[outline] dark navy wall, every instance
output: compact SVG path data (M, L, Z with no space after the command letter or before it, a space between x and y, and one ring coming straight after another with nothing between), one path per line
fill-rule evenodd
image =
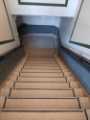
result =
M73 53L63 48L60 48L59 50L60 52L63 56L65 60L75 74L80 80L82 84L86 89L89 94L90 94L90 64L89 64L80 58L78 57Z
M57 27L49 25L31 25L25 24L21 24L18 29L20 35L22 35L30 33L51 33L58 36L59 34L59 29Z
M19 61L20 63L20 61L24 56L25 55L24 50L23 48L18 48L14 50L6 55L2 57L0 57L0 83L4 80L6 80L8 75L9 75L16 66L18 63Z

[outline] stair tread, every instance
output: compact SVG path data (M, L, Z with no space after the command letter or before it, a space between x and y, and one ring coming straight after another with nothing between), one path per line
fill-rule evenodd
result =
M88 97L80 97L80 101L81 105L82 108L86 108L90 109L90 102Z
M89 120L90 120L90 109L87 109L86 112L88 119Z
M58 78L60 77L56 78L27 78L19 77L18 81L23 81L28 82L26 81L35 82L66 82L66 79L64 78Z
M15 88L31 88L40 89L38 88L43 89L58 89L69 88L69 84L67 83L21 83L17 82L15 85Z
M53 61L39 61L33 62L35 61L29 61L31 62L26 62L25 65L39 65L37 64L42 65L58 65L55 61L51 62Z
M21 73L20 75L24 77L63 77L63 73Z
M60 67L58 66L24 66L24 69L60 69Z
M79 88L74 88L75 96L82 97L88 96L87 95L87 93L83 90L85 89Z
M31 90L27 89L29 90L25 89L14 89L16 90L13 89L11 93L11 97L25 98L55 98L68 97L73 97L74 95L73 96L73 91L71 89L61 90Z
M54 61L28 61L24 64L26 65L31 64L33 65L34 64L44 64L42 65L47 64L58 64Z
M0 116L0 120L41 120L39 119L49 120L53 119L54 120L87 120L87 115L90 120L90 109L89 111L90 106L90 102L88 97L86 97L87 95L83 88L82 88L78 82L75 82L75 78L73 74L69 69L67 65L64 65L64 63L61 59L58 66L57 59L56 61L54 57L50 58L41 58L37 57L33 58L28 57L28 58L24 64L23 68L20 66L22 69L18 77L18 80L16 80L16 83L13 79L14 86L12 83L11 88L13 88L8 90L3 90L3 94L7 96L7 98L3 97L0 101L0 111L1 109ZM40 53L41 51L41 56L43 56L43 51L38 50L38 54L34 49L34 55L40 55L39 51ZM48 51L44 53L47 56ZM18 71L14 72L17 73L14 75L17 75ZM85 109L89 109L87 110L85 112ZM33 54L33 49L32 52Z
M57 120L73 120L71 119L76 120L86 120L86 117L84 112L1 112L0 115L1 119L0 117L0 120L43 120L41 119L46 120L52 120L50 119Z
M5 98L6 97L0 97L0 108L2 108L4 104Z
M59 70L54 70L53 68L53 70L41 69L43 70L39 69L24 69L23 68L22 73L29 72L29 73L32 72L37 72L44 73L42 72L51 73L59 73L63 71Z
M77 99L72 99L74 98L71 99L67 98L65 99L7 99L6 103L5 108L16 108L18 111L18 108L24 108L24 111L26 108L26 111L29 107L30 110L42 110L40 109L47 110L52 110L67 109L72 109L70 110L75 109L79 109L79 104Z

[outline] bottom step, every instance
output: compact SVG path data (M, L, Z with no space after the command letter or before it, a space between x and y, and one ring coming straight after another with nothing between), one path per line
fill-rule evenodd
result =
M80 107L79 103L77 99L72 98L68 99L70 98L67 98L63 99L7 99L5 107L5 109L9 110L7 109L11 109L15 110L13 109L18 110L31 110L29 111L34 110L36 111L41 110L47 110L45 111L54 110L60 110L64 109L62 110L68 109L66 110L70 109L68 110L76 109L80 109Z
M86 120L86 118L85 113L80 111L81 112L1 112L0 115L0 120Z

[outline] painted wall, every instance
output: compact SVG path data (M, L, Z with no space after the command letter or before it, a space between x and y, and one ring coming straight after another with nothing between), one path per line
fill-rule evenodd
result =
M60 28L61 24L61 17L49 16L17 16L16 22L17 20L17 25L19 26L23 23L27 24L28 25L45 25L48 26L46 25L53 26Z
M63 18L61 22L60 33L61 33L60 36L61 34L61 39L63 46L78 54L81 56L82 56L90 60L90 49L84 47L71 43L70 43L72 31L74 27L76 21L77 15L76 16L74 19L67 19ZM77 33L74 37L74 39L77 39L78 38ZM82 25L77 26L80 27L81 30L82 26ZM78 31L81 32L80 36L81 34L82 36L82 32L83 31ZM78 7L79 8L80 8L80 3ZM87 29L86 32L89 32ZM84 19L80 20L83 21L83 20ZM87 2L86 0L85 2ZM79 9L77 10L79 11Z
M8 11L7 12L6 7L3 1L4 0L0 0L0 56L5 55L7 53L20 45L19 41L20 40L16 38L18 38L16 35L16 31L13 31L15 30L15 26L14 23L11 23L11 18L9 18ZM13 29L14 27L14 30Z
M76 13L77 7L79 0L68 0L68 4L67 7L61 7L63 6L58 7L52 6L46 6L32 5L20 5L18 2L18 0L4 0L8 3L8 7L10 8L10 13L14 15L37 15L35 16L39 15L52 16L61 16L66 17L64 16L70 17L74 17ZM56 5L57 3L57 1L55 0Z
M7 39L7 41L11 39L12 41L13 37L12 32L11 31L9 22L7 16L6 11L4 5L3 0L0 0L0 43L2 41L6 41Z
M58 41L57 40L58 38L56 37L58 36L51 32L50 34L50 31L53 31L53 27L55 27L56 32L57 31L56 29L60 27L61 22L61 18L59 17L52 16L54 17L48 16L20 16L18 17L17 18L17 22L18 26L23 23L27 24L28 26L28 30L29 28L29 27L32 27L32 29L33 29L33 33L29 33L29 35L24 35L24 44L27 48L31 47L29 48L57 48ZM33 25L37 27L33 28L32 26L31 26L29 25ZM48 31L49 31L49 33L45 33ZM36 28L37 30L37 31L35 30ZM40 31L39 32L39 33L36 32ZM25 29L27 29L26 27ZM43 34L42 32L43 30Z
M53 26L60 27L61 21L60 17L50 16L22 16L22 18L21 22L32 25L49 25Z
M84 66L81 62L76 59L75 60L75 55L67 52L66 50L60 48L60 53L62 53L63 57L64 57L66 62L69 66L79 79L82 84L86 89L89 94L90 94L90 70L89 66L88 69L85 67Z
M77 24L75 28L74 33L72 37L71 41L79 44L79 43L83 45L87 45L88 46L89 45L90 47L90 12L89 14L90 8L90 0L86 0L84 1L83 1L80 13L79 17L77 21Z

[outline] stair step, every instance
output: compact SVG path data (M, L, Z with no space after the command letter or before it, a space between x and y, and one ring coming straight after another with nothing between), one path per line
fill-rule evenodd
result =
M1 89L0 91L0 95L1 97L8 96L8 95L10 91L9 87L8 86L6 87Z
M63 73L21 73L20 75L23 77L53 77L51 78L56 77L63 77Z
M90 109L90 101L88 97L80 97L80 100L81 106L84 110L85 108Z
M33 89L60 89L69 88L69 84L67 83L22 83L18 82L15 84L15 88L25 88L23 89L27 88L28 90L28 88Z
M58 64L56 63L26 63L25 66L58 66Z
M76 112L1 112L0 115L1 116L0 120L73 120L71 119L76 120L86 120L86 117L84 112L83 111L80 111Z
M31 65L36 64L58 64L54 61L28 61L24 64L26 65L27 64L33 64Z
M23 89L13 89L11 93L11 97L12 97L16 98L14 97L19 98L55 98L68 97L73 97L74 95L72 89L68 89L56 90L37 90Z
M18 81L23 82L66 82L66 79L61 77L62 78L27 78L19 77Z
M55 59L54 58L46 57L29 57L28 55L27 61L55 61Z
M90 109L87 109L86 112L87 116L87 120L90 120Z
M5 99L4 95L3 98L1 95L0 100L0 108L2 108L4 104Z
M56 69L60 70L60 67L58 66L24 66L24 69L51 69L51 70L53 69L56 70L54 69L58 70Z
M70 83L70 87L73 88L80 88L81 87L79 82L75 81L71 81Z
M87 95L87 94L84 90L83 88L74 88L75 96L80 97L86 97Z
M33 73L31 72L40 73L38 72L43 73L43 72L46 73L44 72L49 73L59 73L63 71L59 70L53 70L55 69L51 70L43 69L42 70L40 69L24 69L23 68L22 73Z
M78 100L73 98L70 99L68 98L64 99L7 99L5 107L7 109L11 108L17 110L23 110L21 109L28 110L59 110L64 109L62 110L66 109L64 110L68 109L71 110L69 109L73 110L71 109L79 109L80 108L79 105Z

